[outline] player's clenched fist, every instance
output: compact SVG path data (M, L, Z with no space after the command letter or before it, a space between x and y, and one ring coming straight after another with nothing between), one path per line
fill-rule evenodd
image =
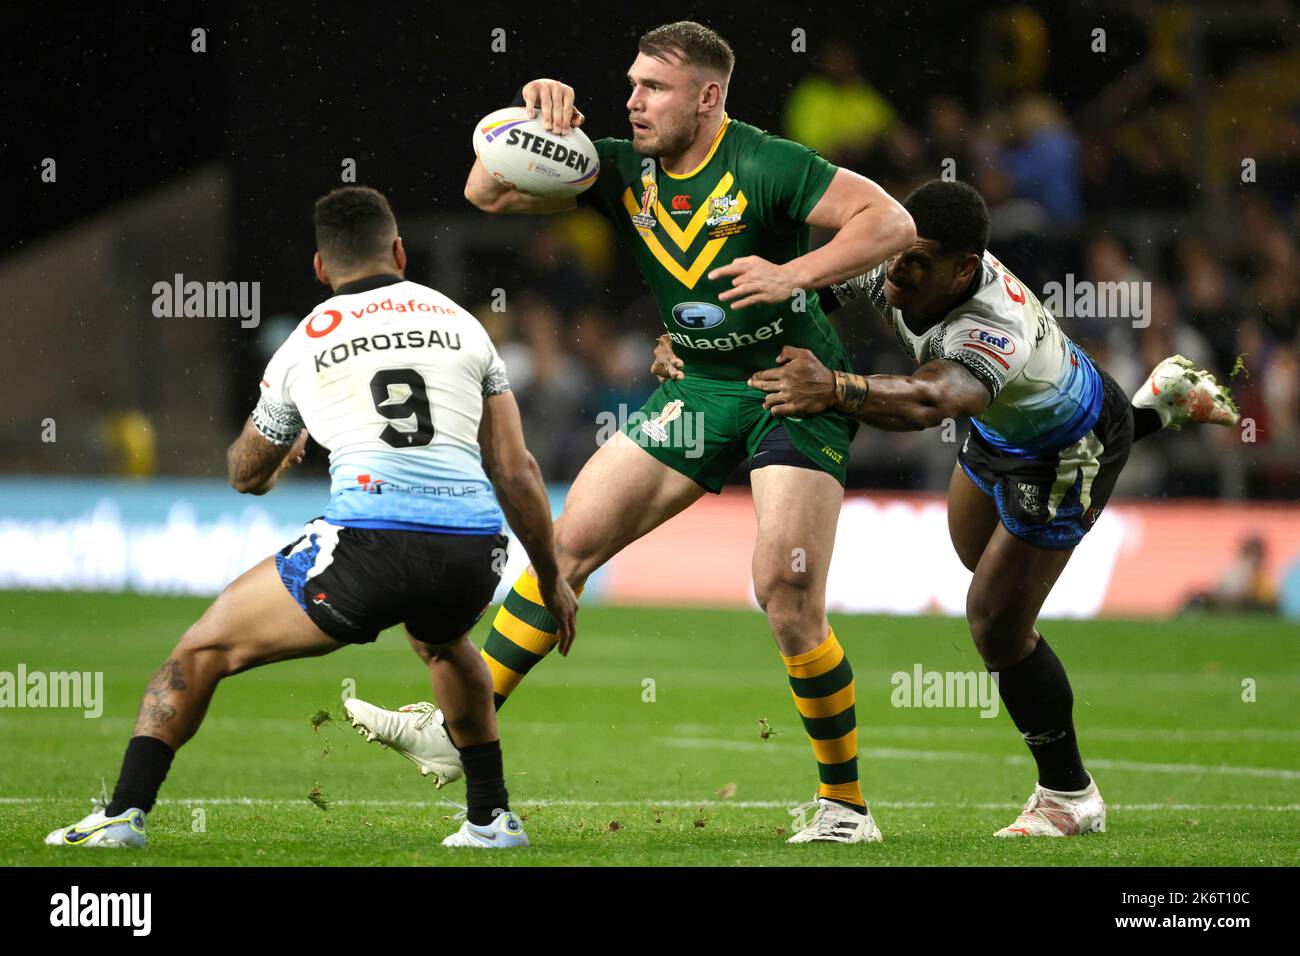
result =
M671 379L681 379L686 376L682 369L684 363L673 352L671 338L667 333L659 337L654 353L654 357L650 371L661 383Z
M566 135L572 128L581 126L586 117L574 107L575 92L572 87L557 80L541 78L528 82L521 90L530 119L536 117L539 111L546 131Z

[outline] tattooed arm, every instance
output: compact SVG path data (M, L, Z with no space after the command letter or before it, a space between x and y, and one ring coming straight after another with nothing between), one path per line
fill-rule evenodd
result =
M848 414L873 427L892 431L922 430L940 425L945 419L978 415L991 401L991 390L960 363L945 359L930 361L911 375L863 375L827 369L809 350L785 346L778 358L778 367L753 374L748 384L767 393L764 405L776 415L810 415L832 409Z
M273 488L280 474L291 465L302 462L308 434L305 428L300 429L292 444L276 444L265 438L250 416L241 433L227 451L228 478L233 488L242 494L263 495Z

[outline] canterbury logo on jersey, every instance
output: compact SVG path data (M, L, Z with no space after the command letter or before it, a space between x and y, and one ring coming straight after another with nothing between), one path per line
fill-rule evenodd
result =
M652 181L646 180L641 198L645 203L640 202L629 186L622 196L623 204L647 248L665 270L687 288L693 288L715 259L731 233L708 239L693 258L683 262L677 261L682 254L689 254L704 227L721 223L738 224L749 203L742 190L732 193L735 180L733 173L726 172L701 204L681 228L659 201L656 189L653 197L648 196ZM660 239L662 233L678 251L673 253ZM661 229L647 228L643 225L653 213L653 224Z
M314 355L315 371L331 368L358 354L396 349L436 347L453 350L461 350L461 336L457 333L430 330L427 335L422 330L408 330L357 337Z

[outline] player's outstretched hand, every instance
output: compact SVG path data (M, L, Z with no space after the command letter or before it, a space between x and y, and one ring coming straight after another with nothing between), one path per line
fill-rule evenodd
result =
M540 78L529 82L521 90L530 119L541 113L545 130L565 135L573 128L581 126L585 119L584 115L574 107L575 92L572 87L557 80L545 78Z
M785 266L778 265L757 256L742 256L725 265L712 270L707 274L710 281L732 276L732 287L720 293L717 299L728 303L733 310L760 303L781 303L789 300L797 287Z
M685 374L682 369L684 363L675 354L672 348L671 338L667 333L658 338L650 371L661 383L670 379L679 380L684 378Z
M538 581L539 591L544 605L557 621L558 648L561 655L566 657L576 636L576 615L578 608L578 600L572 588L564 578L558 574L544 577L539 574Z
M831 407L835 397L835 377L810 350L786 345L777 358L778 367L754 373L748 380L748 384L767 393L764 404L774 415L795 416L818 414Z

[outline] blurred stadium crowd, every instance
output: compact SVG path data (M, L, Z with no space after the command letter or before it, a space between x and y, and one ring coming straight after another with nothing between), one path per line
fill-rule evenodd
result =
M1266 84L1276 104L1267 123L1238 123L1239 103L1256 95L1265 65L1248 63L1211 93L1196 95L1155 71L1118 83L1069 116L1046 90L1022 90L997 108L976 112L957 95L933 96L918 115L902 115L878 88L853 45L833 41L819 50L812 69L789 90L781 133L880 183L898 198L947 169L979 188L992 210L994 253L1044 299L1047 284L1141 282L1145 303L1118 315L1060 315L1063 327L1132 393L1159 359L1180 352L1230 383L1244 419L1242 430L1201 427L1157 435L1137 447L1120 486L1121 494L1293 498L1300 494L1300 94L1298 63L1290 81ZM525 292L498 313L485 302L476 311L499 345L524 410L527 433L549 480L571 479L594 446L597 417L602 411L635 410L654 383L647 373L658 322L648 297L616 315L600 291L636 278L619 268L612 233L598 215L583 212L521 233ZM945 488L956 450L939 433L895 434L863 428L853 447L851 481L854 486L929 489ZM861 305L838 313L835 322L862 372L910 372L880 321Z
M47 155L59 158L59 180L8 192L0 219L0 284L16 304L0 368L14 395L0 427L0 470L21 474L219 476L224 446L248 413L265 360L322 295L309 270L311 201L340 182L340 157L393 200L410 258L409 277L439 288L480 316L503 353L546 479L569 481L615 422L637 409L656 384L648 370L660 322L643 280L604 219L587 209L564 217L485 217L461 197L470 125L533 76L557 75L574 85L592 137L627 135L620 62L656 14L611 18L600 51L560 58L567 48L588 50L589 24L574 23L554 42L532 43L531 20L517 20L510 49L482 70L477 49L448 38L490 35L504 6L488 0L478 10L400 10L381 29L397 38L402 82L395 84L386 60L333 69L356 40L328 21L235 2L212 23L213 55L192 54L188 11L98 12L104 36L143 50L139 72L115 70L110 59L87 58L84 82L60 84L67 56L54 30L28 46L15 107L30 129L33 176ZM806 5L775 0L763 19L718 22L739 53L728 105L734 116L803 143L903 197L923 181L947 175L973 183L992 207L992 251L1054 310L1067 332L1132 392L1159 358L1180 352L1230 384L1244 417L1241 429L1199 427L1154 436L1135 447L1118 495L1300 499L1300 49L1295 0L1132 4L1119 0L1070 0L1037 6L1002 0L961 7L961 30L934 29L939 4L920 17L905 5L860 2L843 22ZM851 455L851 488L943 489L965 427L909 435L861 429ZM258 284L266 320L253 329L232 318L158 318L152 287L184 277ZM860 372L907 373L902 355L864 302L851 304L833 318ZM1140 298L1113 313L1071 307L1070 288L1135 282ZM440 57L421 56L416 48L436 25L443 35ZM313 445L304 472L323 476L327 454ZM792 51L789 24L807 24L807 50ZM61 14L64 30L87 30L81 10ZM890 43L874 43L876 24L889 16ZM1066 290L1059 309L1047 290Z

